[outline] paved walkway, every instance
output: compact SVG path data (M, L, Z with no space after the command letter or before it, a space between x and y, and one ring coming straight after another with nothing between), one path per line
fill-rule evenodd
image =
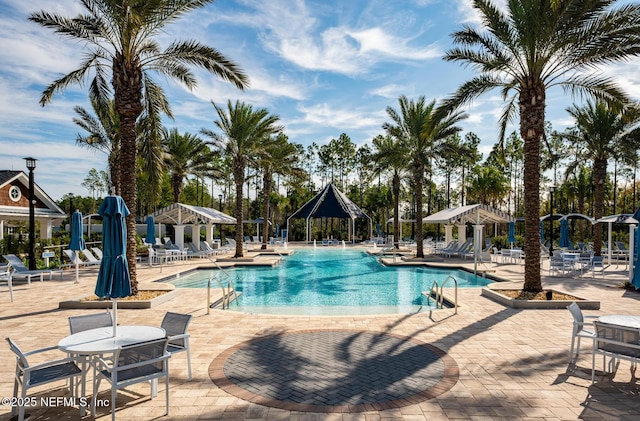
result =
M464 289L459 292L460 307L457 316L451 310L405 315L353 316L281 316L244 314L230 311L206 310L206 290L184 289L175 298L150 309L138 310L119 309L120 324L159 325L166 310L189 313L194 316L190 327L194 381L187 381L186 353L176 354L171 360L170 416L165 417L162 385L157 399L149 399L149 386L138 385L118 395L118 419L195 420L200 419L241 420L405 420L410 421L459 419L464 420L636 420L640 418L640 385L630 382L629 364L623 361L614 380L601 379L592 385L590 380L591 358L586 343L574 369L567 364L572 318L567 310L517 310L504 307L479 295L480 289ZM275 348L265 341L299 337L309 332L315 340L324 332L336 332L333 350L348 342L349 334L356 333L366 342L378 338L389 338L395 345L418 349L426 359L435 348L444 351L458 369L458 381L446 390L439 390L433 396L384 409L342 408L346 412L325 412L326 406L361 405L352 395L333 400L315 413L284 405L266 405L227 388L216 369L235 358L251 362L265 352L261 345L272 346L270 353L296 351L297 355L281 355L276 360L293 375L302 379L301 390L307 390L306 364L304 350L294 344ZM67 316L96 313L102 310L59 310L57 302L90 295L94 289L97 271L83 268L80 284L74 284L73 270L66 273L63 279L15 285L15 302L11 303L5 287L0 287L0 336L12 336L24 350L53 345L68 334ZM587 315L640 314L640 295L617 287L625 278L625 267L607 267L605 278L577 277L545 278L544 283L577 295L601 300L600 311L586 311ZM30 408L31 419L80 419L78 409L60 404ZM15 359L6 346L0 354L0 397L12 396ZM203 263L195 261L158 268L140 267L138 272L141 283ZM487 269L517 282L522 280L523 265L491 264ZM448 376L434 367L416 390L420 393ZM264 398L297 405L310 403L303 398L297 403L292 392ZM37 397L64 396L64 387L39 388ZM360 362L384 353L383 348L369 352L361 348L353 353ZM267 394L265 386L258 384L256 389L240 388L258 397ZM405 377L424 375L417 364L406 369ZM0 421L9 420L10 407L0 407ZM98 408L98 420L110 417L108 408ZM362 396L376 396L368 389L352 389ZM103 385L99 397L108 401L108 387ZM275 371L268 366L262 366L258 375ZM48 358L60 357L59 351L52 351ZM211 300L220 296L215 289ZM351 376L346 376L345 383L352 382Z

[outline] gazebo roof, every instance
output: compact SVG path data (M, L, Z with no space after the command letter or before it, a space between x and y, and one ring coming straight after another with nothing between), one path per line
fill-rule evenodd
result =
M443 223L447 224L460 223L499 223L513 221L512 217L506 213L483 204L472 204L453 208L449 208L423 218L423 223Z
M295 218L320 218L327 217L356 219L354 218L366 218L370 219L368 215L364 212L343 193L337 189L334 185L330 183L313 198L291 215L288 219Z
M219 211L215 209L178 203L175 203L153 213L154 218L156 223L174 224L181 225L187 223L196 223L198 222L216 224L236 224L236 218Z

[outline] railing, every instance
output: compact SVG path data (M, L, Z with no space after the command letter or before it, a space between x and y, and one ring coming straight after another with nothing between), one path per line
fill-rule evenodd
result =
M433 296L436 304L436 309L440 309L444 308L444 287L452 280L454 284L454 314L457 314L458 302L458 283L456 278L452 276L448 276L442 284L443 285L438 284L437 280L434 280L429 291L428 296L428 303Z
M233 279L230 273L220 266L213 259L209 259L217 268L221 274L226 278L222 279L216 274L212 273L208 282L207 297L207 308L209 309L211 304L210 301L210 293L211 281L214 279L221 289L222 291L222 309L228 309L230 305L230 302L235 300L237 305L237 299L238 299ZM226 279L226 289L223 283Z

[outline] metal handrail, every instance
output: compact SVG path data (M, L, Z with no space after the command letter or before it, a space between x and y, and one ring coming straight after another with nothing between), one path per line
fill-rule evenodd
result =
M457 314L458 303L458 283L456 278L450 275L445 279L445 280L440 287L440 308L443 308L444 297L443 290L444 286L451 280L453 280L455 288L454 287L455 292L454 299L454 307L455 311L454 314Z
M434 300L435 298L436 304L436 310L438 307L438 284L437 280L434 280L430 288L429 293L427 297L427 301L429 304L432 295L435 295Z

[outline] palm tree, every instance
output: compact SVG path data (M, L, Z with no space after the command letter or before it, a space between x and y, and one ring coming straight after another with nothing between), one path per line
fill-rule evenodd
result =
M286 175L297 174L304 174L303 170L297 167L298 161L296 153L298 149L294 144L288 142L288 137L283 133L278 133L278 135L266 142L257 162L259 168L262 172L263 178L263 217L264 225L262 245L261 248L266 250L270 230L268 226L270 203L274 174Z
M592 160L592 171L594 186L594 203L593 216L597 220L604 216L604 204L605 186L607 171L607 161L623 143L628 143L631 138L637 144L637 134L640 130L637 127L640 122L640 113L634 108L624 111L612 108L602 101L593 102L589 101L582 107L572 106L566 110L575 120L575 130L570 130L561 135L575 145L577 150L581 151L578 160L571 165L569 169L586 160ZM602 237L602 224L595 224L594 230L593 246L595 255L601 255Z
M489 205L497 209L499 202L504 200L510 190L509 179L496 167L488 165L478 165L473 170L469 187L469 195L474 198L476 202Z
M181 135L175 127L169 131L165 129L163 137L165 164L170 174L173 193L173 199L175 203L180 202L180 198L183 188L183 183L185 178L190 175L199 176L210 171L210 163L213 162L212 152L202 139L192 134L186 133Z
M406 155L406 151L401 139L396 138L388 135L384 136L378 135L373 140L373 144L376 149L373 159L379 172L389 171L391 175L391 189L393 197L394 217L394 222L393 226L394 232L394 247L398 250L400 237L399 228L399 201L401 190L401 183L407 168Z
M501 116L500 133L503 139L507 124L519 113L520 131L524 144L525 260L524 291L541 292L539 227L540 205L539 189L540 177L540 143L544 133L546 97L547 89L559 85L567 90L593 96L604 100L625 103L629 100L611 79L593 72L593 68L609 62L623 60L640 52L640 5L629 4L613 10L610 6L616 1L580 0L532 0L508 1L505 13L488 0L474 0L474 7L480 12L486 31L466 26L453 34L454 41L459 47L449 50L444 58L449 61L458 61L470 66L480 74L463 84L445 104L449 107L457 107L495 88L499 88L506 105Z
M384 123L383 127L388 134L401 140L406 152L406 159L411 172L414 185L414 196L416 203L416 220L418 221L416 235L417 248L416 257L424 258L422 217L423 219L423 182L426 169L431 171L429 163L437 156L440 144L444 139L462 130L454 125L467 116L460 112L447 110L443 108L436 108L436 100L425 105L425 97L420 97L416 102L409 100L404 95L399 98L400 113L388 106L386 111L394 124Z
M137 207L137 185L136 180L137 138L136 123L144 108L143 99L150 80L149 71L157 72L181 82L191 89L198 84L189 66L200 67L243 90L249 81L241 69L215 49L192 40L183 40L170 43L167 48L162 49L156 38L166 35L168 25L187 13L204 7L214 0L81 0L87 14L71 18L43 11L33 12L28 19L50 29L58 34L70 38L83 49L83 60L78 68L56 80L44 90L40 100L42 107L50 102L55 92L63 90L73 84L81 84L93 74L89 87L90 97L104 103L113 94L120 125L120 179L128 181L121 186L123 199L132 212L127 218L127 258L129 262L136 262L136 232L134 211ZM129 265L133 295L137 294L136 265Z
M86 131L89 134L84 135L78 134L76 138L76 143L80 145L95 149L104 153L107 155L109 180L111 186L114 193L119 195L121 191L118 166L120 145L119 126L119 121L117 113L115 111L115 104L112 100L100 105L96 99L92 98L90 101L95 114L93 115L82 107L76 106L73 108L79 117L73 118L73 122Z
M235 186L235 208L234 215L237 221L235 237L236 245L235 258L243 257L243 193L242 189L245 182L245 171L249 163L253 163L262 151L264 142L272 135L282 131L282 126L275 125L280 118L276 115L270 115L266 109L262 108L254 110L252 106L239 101L234 104L229 100L227 104L227 110L211 101L219 117L214 123L223 133L217 133L207 129L202 129L201 133L211 138L214 146L232 160L232 169Z

